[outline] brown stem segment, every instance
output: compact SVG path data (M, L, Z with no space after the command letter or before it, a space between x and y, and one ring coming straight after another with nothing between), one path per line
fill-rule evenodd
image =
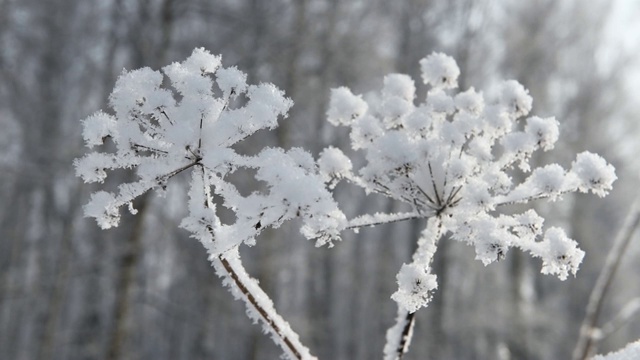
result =
M395 324L387 331L387 342L383 351L385 360L401 360L404 354L408 352L411 339L417 311L410 312L398 302L398 313ZM437 243L442 235L443 231L442 219L439 217L430 218L425 229L418 240L418 247L414 253L413 258L414 263L418 262L427 266L427 271L430 272L430 268L437 248Z
M237 296L236 290L243 299L248 309L252 308L262 321L266 329L273 334L272 338L284 351L291 358L299 360L311 360L315 358L310 355L308 350L299 340L296 334L290 330L289 325L276 311L268 295L260 288L255 280L251 278L242 264L236 246L230 250L215 255L210 258L217 274L230 280L230 291ZM211 202L209 181L203 166L199 166L202 176L203 192L205 194L204 207L213 211L214 207ZM211 241L215 241L216 235L211 227L207 228L211 233Z
M283 334L282 331L270 315L256 300L255 296L251 293L246 285L242 281L231 263L220 254L218 258L226 272L228 273L230 278L233 280L234 284L247 300L247 301L260 315L264 323L268 326L272 328L274 333L279 337L286 348L294 355L296 359L303 359L301 354L293 343L294 342Z
M405 353L408 352L408 347L411 336L412 329L415 323L415 316L416 312L411 313L407 313L404 326L401 335L401 340L398 347L397 352L398 355L396 360L400 360Z

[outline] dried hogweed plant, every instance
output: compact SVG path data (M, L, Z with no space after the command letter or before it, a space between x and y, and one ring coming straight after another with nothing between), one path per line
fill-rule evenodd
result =
M436 276L431 273L431 265L439 241L445 234L474 246L477 258L486 265L505 257L509 248L515 247L542 259L542 273L556 275L563 281L570 273L575 274L585 254L561 228L552 227L543 232L543 218L532 209L517 215L502 214L501 210L509 205L526 203L541 199L553 201L570 192L592 192L602 197L608 193L616 179L614 168L598 155L587 152L579 153L568 170L555 163L532 169L529 163L533 152L551 150L559 137L559 126L555 118L526 117L532 108L532 99L525 88L515 80L503 83L497 102L486 103L483 94L471 88L462 92L455 92L460 71L454 59L443 54L435 53L420 61L423 82L430 86L425 102L415 106L415 84L408 75L392 74L385 77L383 89L366 100L343 87L333 90L327 115L329 123L350 127L351 149L364 151L366 164L355 174L350 160L338 149L330 147L321 154L319 162L326 181L333 185L343 178L363 188L368 193L377 193L409 204L413 211L406 213L364 215L349 221L346 228L356 229L361 227L417 218L428 219L411 262L403 265L397 275L398 289L391 297L399 307L395 325L388 330L384 353L385 359L399 359L408 351L416 312L428 304L437 285ZM516 172L528 174L522 182L514 182Z
M97 191L84 208L86 216L95 218L100 228L107 229L119 225L120 207L127 206L135 215L132 200L150 190L163 190L170 179L183 172L191 172L188 213L180 225L203 244L216 271L235 296L246 303L249 316L255 321L259 320L288 357L310 359L309 350L300 343L298 336L276 312L270 299L247 273L242 265L237 249L242 243L254 245L256 236L266 227L279 227L284 221L297 217L303 220L302 233L308 238L317 240L317 245L329 244L336 239L345 219L325 186L312 156L298 147L287 151L276 148L266 148L253 157L237 153L233 146L261 129L276 127L278 118L286 115L293 102L272 84L247 85L245 74L233 67L221 68L221 59L202 49L196 49L186 61L165 66L161 72L146 68L122 73L109 99L113 115L100 111L84 120L83 136L88 147L100 146L108 139L115 145L112 152L92 152L75 161L76 173L87 182L103 182L109 169L135 169L138 181L119 185L116 192ZM242 196L234 184L227 180L239 168L254 169L257 179L267 184L267 191ZM225 206L235 212L236 218L234 224L224 224L219 220L212 194L220 195ZM170 86L164 87L165 75L170 81Z
M354 174L350 160L338 148L325 148L317 162L303 149L266 148L254 156L239 154L233 146L261 129L277 127L278 118L285 117L293 102L272 84L246 85L246 75L234 67L223 68L219 57L197 48L186 61L169 65L160 72L146 68L122 73L109 99L113 113L98 112L83 121L85 144L98 149L75 161L76 172L87 182L103 182L109 170L134 168L138 181L119 185L115 192L97 191L85 207L85 215L95 218L104 230L118 225L122 206L135 213L132 200L150 190L163 191L168 181L180 173L190 172L188 213L180 225L203 244L215 269L236 298L244 300L251 318L260 322L289 359L310 359L314 358L274 308L271 300L245 271L237 250L242 243L252 245L264 228L280 226L286 219L301 218L301 233L319 246L339 240L341 231L422 217L428 220L410 264L404 264L397 275L399 288L392 296L399 306L396 324L387 332L385 359L400 359L409 347L416 310L426 306L438 284L430 266L439 240L446 234L475 246L477 257L486 265L505 256L509 247L516 247L542 259L542 273L556 274L562 279L576 272L584 254L560 228L549 228L543 233L543 220L533 209L518 215L499 214L504 206L541 199L557 200L564 194L577 191L606 195L616 177L612 166L596 154L580 153L567 171L556 163L532 170L528 163L535 150L551 150L558 138L558 124L554 118L530 117L519 121L531 111L532 100L525 89L514 80L504 83L499 101L486 105L482 94L472 89L453 95L459 71L454 59L438 53L421 60L424 83L432 85L424 104L415 106L415 85L407 75L393 74L386 77L381 94L367 102L344 87L333 90L327 118L332 124L350 126L353 150L364 150L367 164ZM378 193L409 204L414 210L408 213L364 215L348 221L327 190L344 178L371 193ZM267 184L266 189L243 197L229 177L240 169L255 169L255 178ZM235 223L221 223L212 195L221 197L223 206L235 212ZM530 174L522 183L513 183L514 170ZM166 77L171 85L163 86Z

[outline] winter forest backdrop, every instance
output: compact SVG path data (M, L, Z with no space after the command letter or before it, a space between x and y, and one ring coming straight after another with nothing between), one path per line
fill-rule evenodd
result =
M638 44L629 43L630 19L640 14L640 8L607 1L512 1L430 0L372 1L148 0L142 1L0 0L0 359L275 359L281 352L245 315L244 306L223 289L207 260L202 246L177 226L185 212L185 187L173 182L165 200L152 193L137 201L138 216L125 215L119 228L101 231L92 220L83 218L82 207L95 187L85 185L74 175L72 160L83 154L80 119L103 107L121 69L157 68L186 58L194 47L202 46L248 73L250 83L273 82L296 102L278 130L254 135L253 145L303 146L317 155L327 145L347 147L348 133L326 123L329 89L344 85L359 93L380 87L384 74L401 71L419 80L419 59L437 50L455 57L461 69L460 88L484 89L504 79L517 79L532 92L534 115L557 117L563 137L551 154L537 157L534 162L544 164L547 156L565 166L582 150L597 152L615 165L618 177L611 195L603 199L581 194L566 196L563 202L536 204L536 210L546 218L546 226L563 226L587 253L577 277L563 281L539 273L540 261L512 250L504 260L486 267L474 259L474 249L458 242L441 242L434 264L440 287L428 309L420 311L408 359L565 359L571 356L589 295L617 231L636 196L640 164L638 160ZM276 307L320 359L380 359L386 330L393 322L397 308L389 297L396 289L396 272L410 257L424 222L414 221L348 233L333 249L318 248L301 237L293 223L263 234L256 248L241 247L247 268L276 303ZM605 304L602 319L609 320L631 300L640 296L640 244L632 241ZM354 214L401 209L399 204L381 197L364 197L363 191L347 184L339 184L336 197L346 211ZM640 337L639 315L598 345L600 353L616 349Z

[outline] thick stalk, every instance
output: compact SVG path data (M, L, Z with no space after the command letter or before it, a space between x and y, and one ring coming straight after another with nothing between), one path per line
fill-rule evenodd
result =
M413 328L415 323L415 316L416 312L410 312L405 309L398 303L398 313L395 324L387 331L386 337L387 341L384 348L384 360L401 360L404 354L408 352L413 332ZM429 219L427 226L418 241L418 246L413 256L413 263L424 264L430 269L437 247L437 243L442 235L442 222L440 217L434 217Z
M288 323L277 313L270 298L260 287L257 281L248 275L241 261L237 246L221 254L213 255L209 258L217 273L223 280L223 284L228 287L236 299L241 299L247 308L247 315L255 321L261 320L265 331L271 333L273 341L282 348L285 354L289 359L308 360L316 359L300 341L298 335L293 331ZM203 168L199 167L200 172L195 171L193 175L194 187L196 181L201 181L204 198L202 202L207 209L214 211L210 191L210 181ZM212 242L216 236L215 232L211 229ZM207 244L202 243L207 248Z
M260 288L255 280L249 276L242 264L236 248L224 254L212 257L212 262L215 269L219 276L223 277L225 285L229 286L230 290L235 297L242 299L246 306L249 317L255 320L259 320L263 323L264 329L272 335L272 339L283 349L288 358L292 359L307 360L315 359L310 353L308 349L300 342L297 334L291 329L289 324L276 312L272 302L266 293Z

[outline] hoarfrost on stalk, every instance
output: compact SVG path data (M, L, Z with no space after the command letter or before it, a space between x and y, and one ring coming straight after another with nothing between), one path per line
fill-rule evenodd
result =
M427 269L416 264L403 264L397 276L399 290L391 296L392 298L404 307L408 312L412 313L416 311L427 304L431 296L431 291L437 288L436 276L429 273Z

